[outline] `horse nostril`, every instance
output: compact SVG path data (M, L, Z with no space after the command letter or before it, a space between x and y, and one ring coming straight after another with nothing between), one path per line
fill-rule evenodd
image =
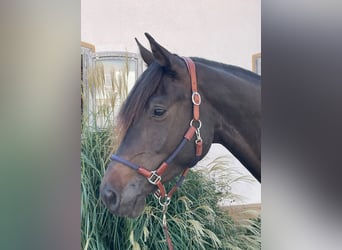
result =
M119 204L119 198L117 193L114 189L109 187L106 187L101 190L101 197L104 203L108 208L111 211L115 211L117 208Z

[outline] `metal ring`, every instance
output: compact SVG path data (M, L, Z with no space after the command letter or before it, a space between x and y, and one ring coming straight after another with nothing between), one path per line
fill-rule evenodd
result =
M192 100L193 104L199 106L201 103L201 94L200 96L199 92L195 91L197 92L193 92L192 95ZM196 96L198 96L198 102L196 102L195 97Z
M160 196L159 195L158 201L159 199L159 203L162 207L167 206L170 204L171 200L171 198L167 196L164 197ZM165 199L163 202L162 199Z
M200 129L202 125L201 120L197 120L197 121L194 122L198 122L198 127L194 126L198 131ZM193 118L190 122L190 126L193 126L194 119Z

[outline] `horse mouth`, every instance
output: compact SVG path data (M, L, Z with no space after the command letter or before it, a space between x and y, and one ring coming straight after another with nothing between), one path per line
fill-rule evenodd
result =
M111 214L115 215L116 216L124 217L135 218L142 214L146 204L145 199L145 197L139 196L141 197L137 197L134 201L125 202L125 200L121 200L119 206L114 210L109 207L107 207Z
M106 206L110 213L116 216L125 217L135 218L142 214L146 204L146 197L152 192L156 190L156 187L152 185L142 176L138 175L127 183L123 188L120 188L120 181L115 182L104 179L101 184L100 191L100 196L102 200L104 205ZM118 183L115 187L115 183Z
M102 200L105 205L111 214L122 217L126 217L135 218L142 214L146 204L146 197L150 192L146 192L146 187L140 185L136 185L136 182L132 182L132 183L126 186L122 191L123 192L118 192L111 188L111 185L103 185L102 189L100 192Z

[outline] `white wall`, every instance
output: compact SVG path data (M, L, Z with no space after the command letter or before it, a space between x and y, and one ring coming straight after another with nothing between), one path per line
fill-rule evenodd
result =
M125 51L139 53L134 38L136 37L148 48L148 43L143 32L148 32L162 45L170 51L185 56L196 56L240 66L247 69L252 70L252 55L261 51L261 0L175 0L171 1L153 0L140 1L136 0L81 0L81 40L95 45L97 51ZM246 200L234 202L235 204L248 203L261 203L261 189L259 183L255 182L251 184L238 183L232 187L232 191L244 196ZM227 150L218 145L214 145L205 160L211 160L218 156L225 154L231 155ZM236 159L231 167L236 168L245 173L247 172Z
M261 5L260 0L177 0L170 1L154 0L140 1L136 0L81 0L81 40L95 45L97 51L121 51L138 52L134 39L136 36L143 44L148 45L144 32L148 32L160 43L172 52L185 56L197 56L240 66L251 70L252 55L261 51Z

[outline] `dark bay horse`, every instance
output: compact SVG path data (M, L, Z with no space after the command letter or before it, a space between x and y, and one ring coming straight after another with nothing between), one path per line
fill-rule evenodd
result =
M198 58L191 58L195 68L195 73L192 77L197 78L196 94L192 94L192 80L189 69L188 62L183 58L171 53L155 41L149 34L145 33L151 47L152 53L145 48L136 40L143 60L148 66L136 83L122 107L119 114L118 121L122 140L106 171L101 184L100 191L101 198L111 213L120 216L136 217L144 210L146 196L160 187L160 183L168 182L182 172L184 168L193 166L206 155L212 143L219 143L226 147L248 170L257 180L261 181L261 163L260 150L261 128L261 91L260 76L238 67ZM194 110L200 103L200 120L196 119L195 128L190 133L189 124L194 118ZM198 156L196 144L201 141L201 154ZM188 142L183 143L186 132L197 135L187 137Z

